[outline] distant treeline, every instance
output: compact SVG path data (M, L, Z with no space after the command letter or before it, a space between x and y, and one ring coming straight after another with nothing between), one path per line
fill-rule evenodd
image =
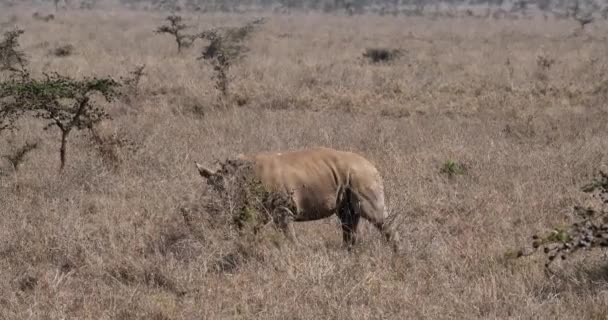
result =
M36 4L51 4L59 8L72 8L89 9L111 5L119 5L133 9L178 11L227 12L241 12L261 10L271 10L286 13L294 11L318 11L330 13L362 14L368 13L415 15L421 15L429 13L464 11L473 14L472 9L485 10L488 15L491 10L510 13L525 14L531 11L555 14L558 17L566 17L583 11L587 13L600 14L608 8L608 0L28 0L0 0L0 3L10 6L27 3Z

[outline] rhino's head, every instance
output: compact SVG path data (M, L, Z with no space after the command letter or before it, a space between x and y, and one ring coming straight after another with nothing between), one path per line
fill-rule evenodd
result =
M227 160L220 164L220 169L213 171L200 164L196 162L195 163L200 174L215 191L221 192L226 190L226 185L227 181L234 177L237 171L245 167L248 162L240 157L235 158Z

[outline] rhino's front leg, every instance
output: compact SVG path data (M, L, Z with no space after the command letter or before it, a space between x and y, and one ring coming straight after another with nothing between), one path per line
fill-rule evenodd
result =
M284 208L280 208L281 212L279 216L278 223L279 228L281 229L284 234L289 240L291 242L297 246L299 246L299 242L297 239L293 223L294 223L294 216L290 209Z

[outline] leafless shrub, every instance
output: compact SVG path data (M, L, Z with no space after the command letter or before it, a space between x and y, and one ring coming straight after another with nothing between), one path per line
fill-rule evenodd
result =
M583 31L586 25L592 23L594 20L593 13L593 9L584 10L581 5L580 1L576 0L569 9L569 13L572 18L579 23L581 32Z
M579 16L575 16L574 18L580 25L581 29L584 29L586 25L591 23L595 20L594 19L589 13L589 15Z
M34 19L46 22L48 22L52 20L54 20L55 16L52 14L46 14L48 15L41 14L38 12L34 12L32 16Z
M26 155L37 148L39 144L38 142L28 142L23 145L18 147L14 147L10 154L2 156L9 161L15 171L18 171L20 165L25 159Z
M548 70L554 65L555 61L555 59L543 55L539 55L538 57L537 55L537 66L542 69L544 70Z
M212 65L215 72L216 87L225 98L228 94L228 89L230 81L229 72L232 66L246 55L248 49L243 42L248 39L251 34L258 25L262 24L265 20L263 18L253 20L240 27L217 28L205 31L198 36L208 41L208 43L198 60L202 59L206 60Z
M18 39L20 35L24 33L24 31L20 29L17 29L12 31L8 31L4 33L4 38L0 44L0 71L19 72L24 70L27 60L24 53L19 50L19 46Z
M363 54L363 57L368 59L371 63L385 63L393 61L400 57L403 52L399 49L377 48L367 48Z
M586 185L582 188L583 192L589 193L599 201L599 208L575 206L573 209L575 215L581 219L571 224L560 227L554 228L550 233L543 236L533 235L532 248L521 249L518 253L518 257L530 255L542 247L545 254L548 260L545 265L547 268L557 258L566 259L568 256L581 249L603 248L608 247L608 210L605 209L608 204L608 173L601 171L598 177L593 180L590 184Z
M538 88L541 94L546 94L548 88L549 72L551 68L555 63L555 59L549 57L545 55L538 55L536 61L537 68L534 74L535 78L541 83L538 84L539 88Z
M130 87L134 89L132 90L137 90L141 77L145 75L144 70L146 66L144 63L143 65L137 66L135 67L133 71L130 71L130 75L132 76L124 80L124 84Z
M69 56L73 53L74 49L74 46L69 44L65 45L63 45L58 47L53 50L52 49L52 54L57 57L65 57Z
M20 291L30 291L34 289L38 284L38 279L35 277L30 275L26 275L18 281Z
M122 162L120 155L120 150L125 149L132 152L137 150L138 146L131 140L115 133L111 135L102 135L92 124L88 128L92 139L95 143L94 146L101 157L102 161L108 166L114 169L118 169L118 168Z
M133 70L129 72L129 76L123 78L121 77L122 84L121 93L120 97L124 99L126 103L131 103L135 97L139 96L139 85L142 77L145 75L144 70L147 65L143 64L142 65L136 66Z

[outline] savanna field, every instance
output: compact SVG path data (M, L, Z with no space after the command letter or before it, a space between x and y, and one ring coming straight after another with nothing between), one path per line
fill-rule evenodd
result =
M572 207L592 201L581 189L601 169L608 170L608 22L600 19L580 30L577 21L537 17L517 19L412 17L368 14L351 16L316 13L180 13L192 33L219 26L236 26L259 17L266 17L246 41L247 54L229 69L229 97L223 98L215 86L213 66L198 58L206 41L198 40L178 54L174 37L154 32L170 13L109 7L91 10L57 10L51 7L3 7L0 12L1 32L18 27L25 31L19 40L33 77L54 71L76 78L91 76L128 77L137 66L146 65L135 92L111 102L99 101L113 119L100 122L98 132L104 137L119 137L111 152L97 147L85 129L70 134L66 168L59 174L59 134L57 128L45 129L39 118L22 117L15 130L0 132L0 154L7 155L28 142L39 142L15 171L7 159L0 159L0 319L605 319L608 314L608 268L605 250L583 252L552 266L553 273L546 273L542 253L515 259L512 253L529 244L532 235L572 221ZM294 224L302 247L287 242L278 231L268 228L254 241L239 239L233 230L215 222L207 204L213 200L208 186L198 173L193 161L212 165L238 153L292 150L320 145L357 152L374 162L384 177L388 208L400 233L402 252L396 256L369 222L361 222L359 247L351 253L343 249L338 218ZM387 63L372 63L362 55L367 48L400 48L401 55ZM32 16L34 12L56 14L49 22ZM56 48L72 45L69 54L57 54Z

